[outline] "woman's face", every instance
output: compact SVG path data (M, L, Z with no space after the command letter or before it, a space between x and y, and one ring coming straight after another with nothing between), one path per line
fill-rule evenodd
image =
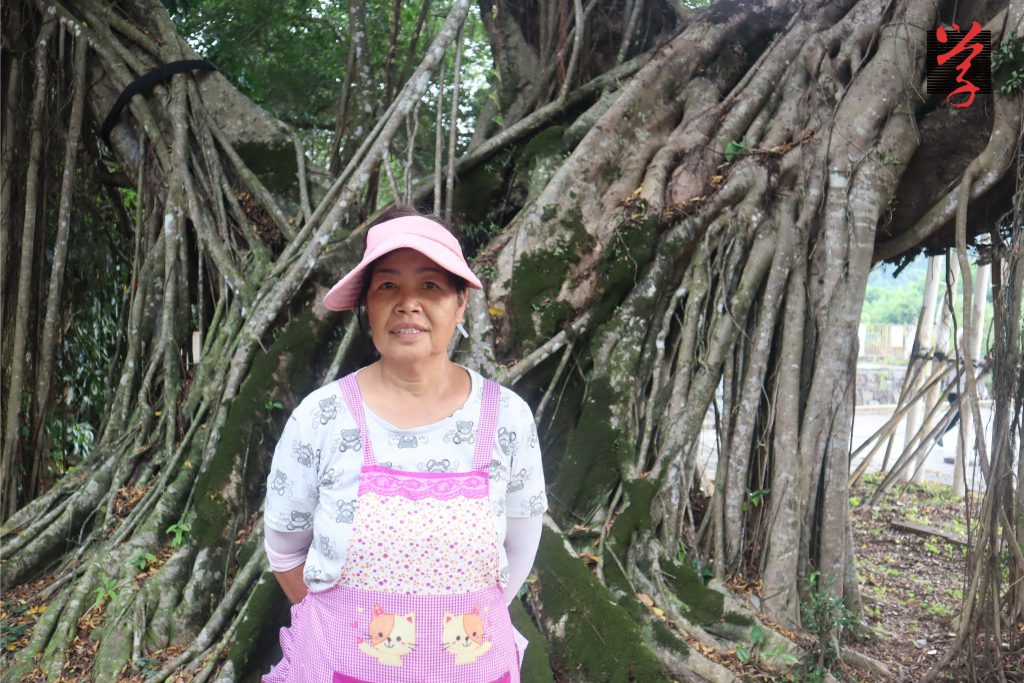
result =
M416 250L404 248L388 253L378 261L371 276L366 301L367 313L373 341L383 360L406 363L424 361L438 355L447 356L447 349L457 323L462 320L466 303L465 296L460 296L451 281L448 273L433 261Z

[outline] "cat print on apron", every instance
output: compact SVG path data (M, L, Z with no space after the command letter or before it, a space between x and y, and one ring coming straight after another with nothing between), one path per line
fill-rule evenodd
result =
M519 683L519 660L525 641L512 627L499 578L497 540L489 497L489 471L499 406L499 386L487 379L470 472L406 472L387 469L377 463L369 438L359 390L353 373L339 380L344 399L359 427L363 460L352 536L344 566L336 584L325 591L311 592L292 610L291 628L281 628L282 659L263 679L263 683Z

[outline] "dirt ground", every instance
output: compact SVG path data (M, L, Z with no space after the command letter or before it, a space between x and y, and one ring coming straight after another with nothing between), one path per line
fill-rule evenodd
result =
M966 586L966 546L959 542L967 538L965 500L953 497L951 487L941 484L908 485L891 489L875 507L868 507L867 503L878 484L878 475L868 477L851 492L858 572L862 589L865 623L871 629L869 637L856 639L848 644L849 648L884 663L893 675L885 676L847 669L845 679L865 681L918 681L941 659L955 639L956 619L959 615ZM978 674L987 669L984 679L998 679L994 667L1001 665L1008 681L1024 681L1024 664L1021 660L1021 632L1004 634L1006 642L999 662L979 662ZM961 660L959 667L950 667L940 675L940 680L961 681L968 677ZM904 526L920 525L944 532L953 538L904 530ZM980 503L980 496L974 496L971 505Z

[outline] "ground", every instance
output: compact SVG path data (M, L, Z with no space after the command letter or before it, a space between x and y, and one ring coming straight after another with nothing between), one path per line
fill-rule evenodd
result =
M859 680L884 680L917 681L943 654L953 639L965 587L965 547L940 537L903 531L892 526L906 520L945 531L962 538L968 536L965 524L965 500L954 498L950 487L942 484L927 484L894 489L874 509L863 506L879 479L876 475L867 477L851 494L851 503L857 504L853 514L858 567L865 607L865 619L875 636L850 644L854 649L885 663L894 675L888 678L862 676ZM1008 680L1024 680L1021 642L1024 633L1005 633L1002 663ZM964 680L964 673L946 675L946 680ZM980 504L980 496L974 495L970 500L971 505Z
M940 483L895 488L874 508L864 506L879 478L874 474L853 490L850 500L854 507L854 533L866 624L874 635L850 644L854 649L882 662L893 672L893 680L918 680L945 652L955 634L955 617L960 613L965 577L965 546L935 536L918 534L898 529L892 525L908 521L943 530L960 537L966 537L964 501L952 496L951 488Z

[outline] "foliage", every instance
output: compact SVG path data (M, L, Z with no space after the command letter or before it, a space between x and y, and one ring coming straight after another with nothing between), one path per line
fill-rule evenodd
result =
M767 633L761 625L754 625L751 629L750 639L751 647L736 647L737 658L744 664L755 662L762 658L768 659L787 664L796 664L799 660L794 656L784 650L777 644L769 648L765 648L767 641Z
M749 148L747 144L741 141L730 141L726 146L724 152L724 158L727 163L732 163L733 161L749 152Z
M157 562L157 557L151 553L139 551L138 550L129 561L133 567L137 567L140 571L144 571L148 568L150 564Z
M893 278L884 265L875 270L869 278L861 315L861 324L897 324L916 325L924 297L926 270L926 262L922 259L914 264L918 266L909 268ZM958 281L953 304L959 321L962 312L962 283ZM986 329L990 331L993 314L990 290L986 295L987 299L986 312ZM972 275L976 277L977 265L972 264ZM940 296L944 290L944 284L940 281Z
M334 104L343 82L347 51L348 12L345 4L303 0L276 2L272 0L252 0L242 3L225 0L199 0L177 8L175 16L179 29L196 50L212 61L247 95L280 117L300 127L333 127ZM369 12L367 19L386 17L387 13Z
M187 524L179 522L171 525L166 530L167 534L174 535L170 545L174 548L181 546L184 541L184 536L191 531L191 527Z
M117 584L117 578L113 578L105 577L100 586L93 589L96 596L92 607L100 607L107 598L116 599L117 593L115 589Z
M138 204L135 190L123 189L116 196L91 184L83 186L75 201L72 230L89 237L70 240L65 269L64 295L66 300L56 356L54 385L60 392L54 399L53 413L44 425L44 432L50 447L46 478L57 478L88 458L111 392L109 369L117 348L118 328L123 296L127 289L130 276L129 254L132 248L124 227ZM53 260L52 251L48 251L47 260Z
M834 578L815 571L808 577L805 597L801 605L803 626L815 639L809 650L804 671L806 680L821 680L840 662L841 648L847 631L860 623L845 604L841 596L833 593Z
M997 92L1008 96L1020 91L1024 83L1024 39L1017 35L1010 35L992 53L991 61L993 85Z
M174 3L172 16L180 32L196 51L216 64L222 73L246 95L300 132L308 152L317 162L324 165L345 81L351 33L348 4L323 0L254 0L242 3L225 0L198 0ZM358 99L348 106L350 125L359 126L356 111L368 116L364 123L372 125L383 108L386 89L397 90L420 10L420 3L400 3L398 42L388 64L393 17L392 2L366 2L366 34L369 83L356 81L353 93ZM487 87L493 73L490 48L476 8L466 19L458 129L461 149L468 143L478 111L492 91ZM414 167L419 171L432 168L437 94L437 84L429 86L418 112L417 151ZM430 10L411 63L418 63L449 9L443 5ZM448 50L446 90L450 97L455 50ZM381 183L382 202L392 200L387 182ZM404 164L405 150L392 149L393 154ZM447 120L450 105L446 103L443 120ZM405 181L398 172L399 186Z

